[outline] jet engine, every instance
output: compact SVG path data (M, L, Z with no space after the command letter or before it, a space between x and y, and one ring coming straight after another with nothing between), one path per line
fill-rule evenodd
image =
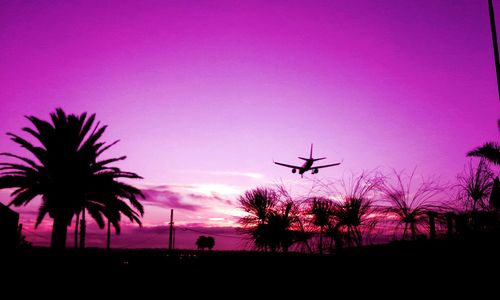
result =
M292 173L296 173L296 169L294 169L296 168L292 169Z
M317 174L319 171L317 168L313 170L313 174Z

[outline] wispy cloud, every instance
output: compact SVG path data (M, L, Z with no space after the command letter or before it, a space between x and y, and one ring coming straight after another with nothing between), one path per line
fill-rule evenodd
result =
M196 211L202 208L202 206L194 204L187 203L182 200L182 196L178 193L168 189L164 186L161 187L145 189L142 190L145 196L144 202L147 203L165 208L173 208L186 210L191 211Z
M257 180L261 180L265 178L265 175L257 172L234 171L229 170L223 171L204 171L199 170L195 171L185 171L191 173L204 174L214 176L235 177L243 177L252 179Z
M224 197L232 197L238 195L242 192L240 188L235 186L223 184L190 184L188 185L179 185L178 187L193 194L203 195L207 196L211 196L216 195Z
M221 184L189 184L175 185L160 185L144 187L142 190L145 195L144 203L166 208L176 208L191 211L198 211L212 206L211 204L219 203L225 206L234 206L236 197L242 192L239 188L233 186ZM204 203L202 205L198 203Z
M229 205L233 205L235 204L235 200L224 197L219 195L215 193L210 194L212 195L199 194L193 193L189 193L188 196L193 199L204 201L216 200L221 203Z
M207 173L218 176L237 176L250 178L255 179L263 179L265 176L263 174L254 172L249 172L231 171L212 171Z

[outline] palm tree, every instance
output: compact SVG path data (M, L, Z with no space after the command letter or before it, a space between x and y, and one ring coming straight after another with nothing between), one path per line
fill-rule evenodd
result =
M336 224L329 224L326 233L330 238L329 251L331 255L333 252L333 245L335 242L335 248L338 249L342 249L344 241L343 234L338 223L334 223Z
M101 229L105 226L104 216L108 221L108 226L111 225L115 228L115 233L120 234L120 225L121 215L125 216L131 221L141 225L140 218L143 213L143 207L136 197L143 197L142 192L138 189L132 186L116 180L118 178L141 178L133 173L123 172L116 168L101 167L96 167L94 174L88 184L88 190L82 210L82 216L85 216L85 210L91 215ZM81 231L81 247L83 248L85 244L85 231ZM131 208L123 199L127 199L132 206Z
M309 202L309 198L305 198L304 200L298 200L293 198L288 188L282 183L280 183L275 185L275 190L282 204L281 207L285 207L284 211L286 212L287 205L290 206L290 210L288 211L287 216L290 220L290 228L288 231L292 236L292 243L300 244L300 247L310 253L313 253L312 249L309 244L309 240L312 235L312 231L305 227L309 224L308 220L304 220L310 209L307 205L306 211L303 210L306 206Z
M475 149L467 153L467 156L470 156L483 158L497 165L500 165L500 146L498 143L494 142L487 142L482 146Z
M498 211L500 210L500 182L499 177L496 177L494 180L490 196L490 198L489 202L491 207Z
M287 197L281 199L282 194L280 190L276 191L270 188L257 188L246 192L238 199L242 208L248 215L241 218L239 222L243 225L245 233L249 234L253 240L256 247L263 250L269 249L273 252L280 250L287 252L289 248L295 241L300 240L296 236L301 237L299 217L299 210L293 201Z
M347 246L360 246L363 242L363 234L372 230L375 226L378 220L378 212L374 202L374 194L383 179L376 174L369 172L362 172L361 174L344 177L336 184L326 184L328 194L334 194L339 199L335 202L334 213L334 217L337 223L334 228L338 232L335 232L336 237L342 236L345 239Z
M267 232L268 236L267 241L273 252L280 248L284 252L288 252L289 247L296 241L296 233L299 232L292 229L298 224L299 215L298 214L298 210L292 201L287 202L280 202L276 209L269 215L267 226Z
M346 197L343 201L336 203L335 216L337 219L339 228L344 228L346 241L348 246L361 246L363 243L363 230L371 230L376 224L377 220L374 216L376 209L371 199L363 197Z
M257 188L245 192L244 195L240 196L239 199L240 205L243 210L249 214L245 217L239 221L244 225L249 225L264 224L267 220L269 216L272 211L276 206L279 198L277 194L273 189L267 188Z
M473 215L477 211L478 205L483 208L487 207L485 201L491 192L493 185L493 173L489 167L485 159L481 159L475 167L472 160L467 163L463 173L458 175L459 187L463 195L462 196L465 200L465 208L472 211Z
M108 218L118 232L121 212L131 220L140 223L139 218L143 213L143 208L136 197L144 197L139 190L127 184L118 182L119 178L139 179L138 174L122 171L118 168L110 167L111 163L125 159L125 156L98 161L99 156L117 142L107 144L99 141L106 128L98 123L94 126L95 113L88 118L86 113L79 115L68 115L59 107L55 113L51 113L51 123L32 116L26 117L35 128L23 128L24 132L28 133L38 141L40 145L35 145L20 136L10 133L11 140L28 150L35 160L9 153L1 153L4 156L16 159L22 162L6 162L0 164L0 189L11 188L15 189L11 195L13 199L9 205L19 206L27 204L40 195L42 201L36 223L37 227L47 214L53 219L51 246L55 249L64 249L66 243L67 229L74 215L81 212L83 221L85 210L94 218L101 228L104 226L103 217ZM125 203L124 198L130 201L132 208Z
M386 179L379 187L380 191L382 192L383 198L387 203L384 211L396 217L400 224L404 224L404 228L402 236L402 240L406 239L408 229L411 229L411 239L415 241L417 232L417 225L427 220L428 215L433 213L438 207L434 204L435 198L443 189L431 179L424 180L415 188L413 188L413 181L415 170L407 177L404 176L404 172L397 172L393 169L394 175L393 183Z
M242 196L239 197L239 201L241 208L248 214L238 220L243 226L244 230L248 232L254 241L256 247L265 251L269 243L268 240L268 227L267 223L274 210L278 203L279 198L277 194L273 189L267 188L256 188L245 192Z
M493 163L493 164L500 165L500 144L499 144L495 142L487 142L482 146L478 147L475 149L467 153L467 156L478 157L483 158ZM499 131L500 129L500 119L497 124Z
M313 217L313 224L320 227L319 251L321 255L323 251L323 240L324 228L331 225L332 219L334 215L334 206L332 201L326 198L313 197L311 200L311 206L310 213Z

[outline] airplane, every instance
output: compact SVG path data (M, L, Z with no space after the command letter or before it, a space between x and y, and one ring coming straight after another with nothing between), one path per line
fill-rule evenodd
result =
M310 170L312 174L316 174L318 173L320 168L324 168L329 167L336 166L341 164L341 162L332 164L317 166L313 166L313 162L321 160L326 159L326 157L316 159L312 157L313 148L313 144L311 144L310 151L310 156L309 158L299 157L298 158L303 160L305 161L303 165L301 166L296 166L277 162L273 161L275 164L286 167L291 168L292 168L292 173L296 173L298 169L298 171L302 178L304 173Z

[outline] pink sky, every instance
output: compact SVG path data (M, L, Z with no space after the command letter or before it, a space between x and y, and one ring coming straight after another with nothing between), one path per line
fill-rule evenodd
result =
M466 152L488 140L497 140L498 98L487 6L487 1L454 0L422 1L377 0L353 1L288 1L52 1L48 2L4 1L0 3L0 90L0 133L17 132L28 124L23 115L45 117L58 106L71 113L92 112L109 127L105 140L122 140L109 154L129 156L120 166L145 178L136 184L149 191L143 231L126 225L122 239L154 247L166 246L166 235L156 234L168 222L169 208L176 208L176 224L193 228L216 227L209 230L231 236L230 228L241 214L236 205L237 196L246 189L283 181L294 189L306 188L311 183L272 163L272 159L297 164L297 156L307 155L309 144L314 141L316 156L327 156L330 163L344 159L342 166L322 170L316 177L334 179L346 172L377 168L417 169L419 174L440 176L443 181L453 181L464 165ZM0 152L24 153L4 135L0 140ZM31 212L37 208L37 202L21 210L26 229L33 231ZM197 235L178 232L181 247L193 247ZM242 242L226 238L219 248L235 248ZM47 226L34 232L47 237ZM37 245L45 239L30 234ZM500 19L500 1L494 1ZM0 202L10 201L3 191ZM90 245L104 245L100 238Z

